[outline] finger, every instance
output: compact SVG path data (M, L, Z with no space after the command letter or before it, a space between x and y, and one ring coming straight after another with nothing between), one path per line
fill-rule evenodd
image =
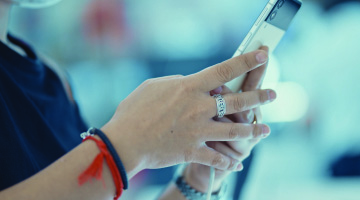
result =
M225 116L233 122L238 123L248 123L248 121L246 119L247 116L250 111L243 111L245 112L235 113L231 115L230 115ZM234 92L230 90L227 86L223 85L222 88L221 96L222 95L229 94L234 93ZM222 120L217 120L220 121Z
M266 71L267 64L265 64L248 73L244 82L244 83L241 88L242 91L249 91L259 89Z
M255 121L255 115L256 117L256 121L257 123L261 123L262 121L262 115L260 109L260 107L256 107L256 108L249 110L234 114L233 115L231 119L235 122L238 123L254 123Z
M206 92L210 91L221 86L235 78L252 70L262 65L267 62L268 56L267 52L262 50L259 50L252 52L232 58L223 62L207 68L195 74L189 76L189 81L193 82L196 88L198 88L203 91Z
M260 142L260 139L258 138L253 138L255 139L251 139L249 140L250 148L253 149L253 148L256 144Z
M267 89L269 90L260 90L241 93L235 93L227 94L223 96L225 102L226 108L226 115L228 115L241 112L252 109L271 102L275 100L276 99L276 95L275 91L271 90ZM218 111L216 100L213 98L208 98L206 104L205 104L207 108L206 113L207 113L212 117L216 116Z
M216 121L221 122L229 123L233 123L233 122L230 118L229 119L227 115L226 117L220 118L216 118Z
M211 91L210 92L211 95L220 94L222 93L222 87L219 87Z
M236 171L237 168L239 164L240 164L238 160L232 158L216 151L204 145L204 146L199 149L194 155L194 162L197 163L213 167L220 170L227 170Z
M224 142L235 151L236 151L242 154L242 160L239 161L242 161L248 157L251 153L252 150L256 144L260 142L263 138L262 136L261 138L257 137L259 138L248 139L250 140L234 141L230 141Z
M208 146L212 148L220 153L221 153L238 161L237 165L235 168L236 171L241 171L243 168L243 166L241 162L245 159L244 154L240 152L236 151L226 144L227 143L221 142L207 142Z
M263 79L265 75L266 67L267 69L268 62L253 70L248 73L244 82L241 87L242 91L249 91L259 89L261 85ZM264 46L259 49L266 51L267 52L269 51L268 47Z
M214 122L212 126L209 127L209 131L204 131L203 135L202 136L204 141L240 141L247 140L255 138L263 138L267 137L270 133L270 127L264 124L250 124L230 123Z
M271 102L275 100L276 99L276 95L275 91L271 90L257 90L255 91L251 91L238 94L239 93L228 94L224 96L223 97L225 101L226 105L226 114L230 114L237 113L252 109ZM216 107L215 109L215 115L217 112Z
M253 110L255 109L249 109L251 110L247 110L239 113L234 114L234 119L235 121L233 122L242 123L252 123L254 120L254 112Z
M262 119L262 117L261 112L259 107L255 107L257 108L252 109L237 113L231 114L233 115L228 115L227 118L220 118L223 119L227 119L226 121L222 120L218 120L216 121L228 122L229 120L229 118L232 122L239 123L251 123L254 121L254 117L256 114L257 122L261 123ZM222 95L230 94L234 93L226 86L224 85L218 88L218 90L222 92L219 93Z
M221 153L232 158L237 160L240 161L242 160L242 153L236 151L227 145L223 142L207 142L207 145L220 153Z
M235 121L234 120L235 117L233 115L237 115L236 113L232 115L229 115L228 115L222 118L216 118L215 117L216 121L223 122L231 123L232 122L237 122ZM222 89L221 95L229 94L230 93L234 93L226 86L224 85L220 88L222 88L221 91Z
M222 95L234 93L231 89L230 91L230 87L229 89L226 85L222 85L224 86L221 86L222 90L220 94Z

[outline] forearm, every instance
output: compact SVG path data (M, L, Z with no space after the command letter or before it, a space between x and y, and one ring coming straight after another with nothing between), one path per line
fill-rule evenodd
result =
M105 161L103 164L103 180L104 182L96 180L89 182L87 182L81 186L78 185L78 176L88 167L99 152L98 148L93 141L86 141L40 172L25 180L11 187L0 192L0 199L4 200L17 199L30 199L43 200L54 199L52 200L61 199L86 199L90 200L92 199L96 200L101 199L113 199L116 190L113 181L110 171Z

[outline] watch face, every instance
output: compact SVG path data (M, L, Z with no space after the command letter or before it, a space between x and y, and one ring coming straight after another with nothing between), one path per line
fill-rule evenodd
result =
M62 0L4 0L13 3L22 7L35 8L40 8L50 6L55 4L61 1Z

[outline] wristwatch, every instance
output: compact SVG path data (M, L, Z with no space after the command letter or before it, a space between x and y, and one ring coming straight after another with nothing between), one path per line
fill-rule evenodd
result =
M203 192L198 191L190 186L190 185L186 183L183 176L179 176L175 181L177 187L184 196L189 200L206 200L207 193L201 193ZM214 193L212 193L211 198L211 200L221 200L225 195L226 190L227 186L226 184L223 184L220 189L220 190Z

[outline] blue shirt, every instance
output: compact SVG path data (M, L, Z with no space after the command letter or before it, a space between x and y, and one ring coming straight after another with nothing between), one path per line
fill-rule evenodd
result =
M38 57L31 47L18 39L8 35L9 41L26 51L27 57L22 56L4 44L0 42L0 191L15 184L24 180L40 171L82 142L79 133L86 131L87 128L80 115L76 104L69 100L62 83L57 74L44 64Z

